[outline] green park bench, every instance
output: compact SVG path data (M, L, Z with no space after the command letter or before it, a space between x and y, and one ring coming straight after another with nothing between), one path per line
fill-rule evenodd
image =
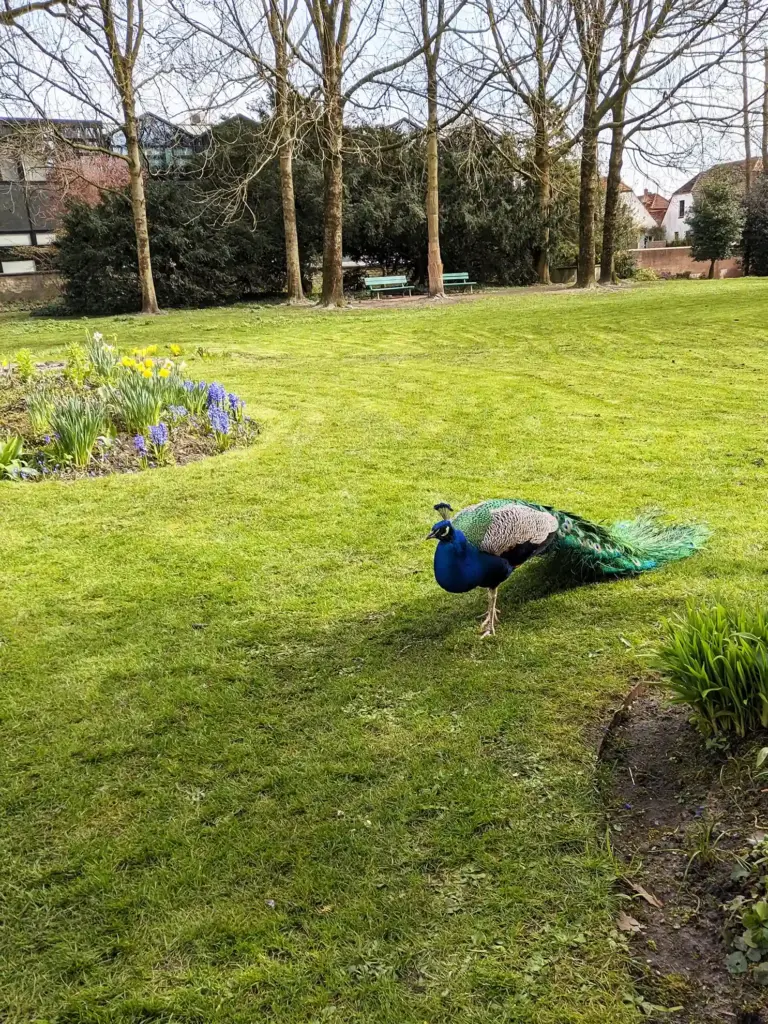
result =
M365 289L372 298L377 294L393 292L408 292L409 296L412 294L412 286L408 281L407 276L383 276L379 277L366 277L364 281Z
M470 281L468 272L457 272L453 273L443 273L443 282L444 288L459 287L469 287L471 294L474 285L478 282Z

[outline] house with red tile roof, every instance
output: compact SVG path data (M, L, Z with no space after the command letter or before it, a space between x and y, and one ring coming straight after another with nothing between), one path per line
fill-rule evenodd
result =
M667 242L685 239L688 232L687 220L697 193L707 178L714 174L726 174L732 177L736 188L743 191L745 182L745 159L717 164L706 170L699 172L683 184L672 196L662 222ZM753 177L763 172L762 158L756 157L751 159L751 171Z
M645 189L643 195L638 197L643 206L653 218L658 227L662 224L665 215L670 202L670 200L658 193Z

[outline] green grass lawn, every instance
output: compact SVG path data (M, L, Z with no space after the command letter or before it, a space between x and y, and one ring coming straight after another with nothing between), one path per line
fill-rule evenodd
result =
M514 293L456 305L328 313L248 307L87 322L0 317L0 355L26 346L43 358L96 326L126 345L177 342L213 355L189 360L194 376L221 380L244 397L264 431L256 446L187 466L66 484L0 485L0 761L2 768L0 1018L8 1022L248 1022L378 1024L629 1022L630 967L611 935L616 905L596 786L595 737L611 704L645 668L637 653L656 636L660 619L692 597L764 596L768 410L768 282L676 282L618 293ZM476 631L486 594L447 595L434 584L426 535L439 499L457 507L492 495L525 497L596 517L619 517L650 504L712 524L715 537L696 558L636 579L566 590L552 589L541 563L526 566L504 587L497 638L482 641Z

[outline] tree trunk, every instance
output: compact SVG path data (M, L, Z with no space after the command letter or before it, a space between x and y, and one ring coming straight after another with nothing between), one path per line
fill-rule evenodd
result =
M535 137L534 155L535 177L534 186L539 219L539 235L536 256L536 271L539 284L547 285L551 284L549 262L551 204L551 158L545 124L541 123L541 118L537 118L537 122L534 133Z
M597 181L598 127L594 111L585 112L585 121L581 147L579 212L579 245L576 287L581 288L589 288L595 286L595 224Z
M708 276L710 280L714 278L715 267L716 263L716 259L712 259L710 265Z
M304 297L302 284L293 177L293 145L289 139L281 146L279 159L282 203L286 256L286 283L288 302L301 302Z
M279 167L286 259L286 289L289 303L301 302L304 297L302 286L293 176L293 142L287 62L286 26L276 4L271 4L269 25L274 47L276 71L275 102L279 136Z
M427 183L426 206L428 242L428 288L430 297L440 297L444 296L443 267L441 258L439 232L439 193L438 178L439 166L438 143L437 76L436 60L427 55L428 86L427 156Z
M326 138L323 157L324 173L324 233L321 304L328 307L344 306L342 259L343 255L343 242L342 233L343 211L342 144L342 106L337 84L326 98L325 129Z
M762 108L762 145L761 149L762 163L762 174L768 174L768 45L764 50L764 88Z
M745 199L747 199L751 190L752 178L752 165L749 108L748 52L746 33L742 37L742 73L743 129L745 153L744 175L745 193ZM751 256L748 245L744 245L742 256L742 268L745 276L750 274Z
M135 114L130 101L124 101L125 129L130 185L131 204L136 238L138 267L142 303L141 312L145 314L157 314L159 311L153 278L142 163Z
M751 188L751 144L749 110L749 91L748 68L747 38L743 35L742 40L742 94L743 132L745 152L745 194L748 194Z
M621 194L621 169L623 160L624 140L623 118L624 114L624 99L613 108L612 115L614 125L612 133L608 173L606 181L601 260L600 265L600 284L606 285L615 282L614 261L618 212Z

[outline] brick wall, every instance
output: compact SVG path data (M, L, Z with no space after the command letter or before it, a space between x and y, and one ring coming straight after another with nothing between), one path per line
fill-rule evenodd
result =
M15 303L43 302L52 301L62 294L63 279L56 273L31 273L0 275L0 306Z
M710 263L692 260L690 255L691 249L687 247L648 248L631 250L637 266L654 269L659 275L669 274L674 275L687 273L707 277ZM716 261L714 278L735 277L742 276L740 261L735 258Z

